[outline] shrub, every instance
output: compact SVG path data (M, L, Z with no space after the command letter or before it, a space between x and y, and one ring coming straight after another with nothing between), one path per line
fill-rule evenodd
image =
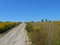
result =
M3 33L16 26L20 24L21 23L13 22L0 22L0 33Z

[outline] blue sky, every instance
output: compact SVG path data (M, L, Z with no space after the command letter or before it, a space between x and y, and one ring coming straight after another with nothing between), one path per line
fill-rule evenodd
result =
M27 21L33 21L31 20L36 21L40 21L42 19L55 20L60 20L60 0L0 0L0 21L24 21L22 22Z

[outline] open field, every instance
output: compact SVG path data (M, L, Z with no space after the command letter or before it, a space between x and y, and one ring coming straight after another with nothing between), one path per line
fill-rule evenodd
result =
M19 25L20 23L17 23L17 22L2 22L0 23L0 27L2 29L3 32L1 32L1 30L0 30L0 34L1 36L4 36L0 39L0 43L1 45L31 45L31 42L32 42L32 45L60 45L60 22L28 22L26 24L24 23L21 24L21 25ZM4 32L7 32L9 29L11 29L11 31L10 31L5 35L5 33ZM17 25L19 25L18 27ZM17 26L16 28L15 26ZM14 26L15 28L13 28ZM12 30L11 28L13 28ZM27 34L29 35L27 36ZM1 27L2 27L2 28ZM27 31L27 32L26 32ZM5 36L4 35L5 35ZM29 37L28 36L29 36ZM7 39L7 40L6 40Z
M26 23L26 29L28 33L28 35L30 38L32 42L32 45L60 45L60 22L30 22Z

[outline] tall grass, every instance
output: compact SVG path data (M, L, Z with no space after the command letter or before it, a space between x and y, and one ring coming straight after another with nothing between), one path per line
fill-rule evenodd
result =
M29 37L31 38L32 44L33 45L45 45L47 41L46 39L47 35L46 37L46 31L43 30L39 23L30 23L32 22L28 23L27 22L26 29L28 32ZM42 30L41 31L41 29L42 29Z
M32 42L32 45L60 45L60 22L36 22L35 24L34 22L28 22L28 23L26 23L26 29L28 33L28 35L30 38ZM53 36L51 37L51 36ZM53 30L53 31L52 31ZM53 32L53 33L52 33ZM48 44L49 43L49 44Z

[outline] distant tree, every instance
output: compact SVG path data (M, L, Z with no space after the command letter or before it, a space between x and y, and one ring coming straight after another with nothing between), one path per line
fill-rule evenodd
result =
M43 18L41 21L42 22L44 22Z
M0 22L2 22L1 20Z
M49 22L52 22L50 19Z
M48 22L47 18L46 20L45 18L45 22Z
M35 22L33 21L32 21L33 23Z

